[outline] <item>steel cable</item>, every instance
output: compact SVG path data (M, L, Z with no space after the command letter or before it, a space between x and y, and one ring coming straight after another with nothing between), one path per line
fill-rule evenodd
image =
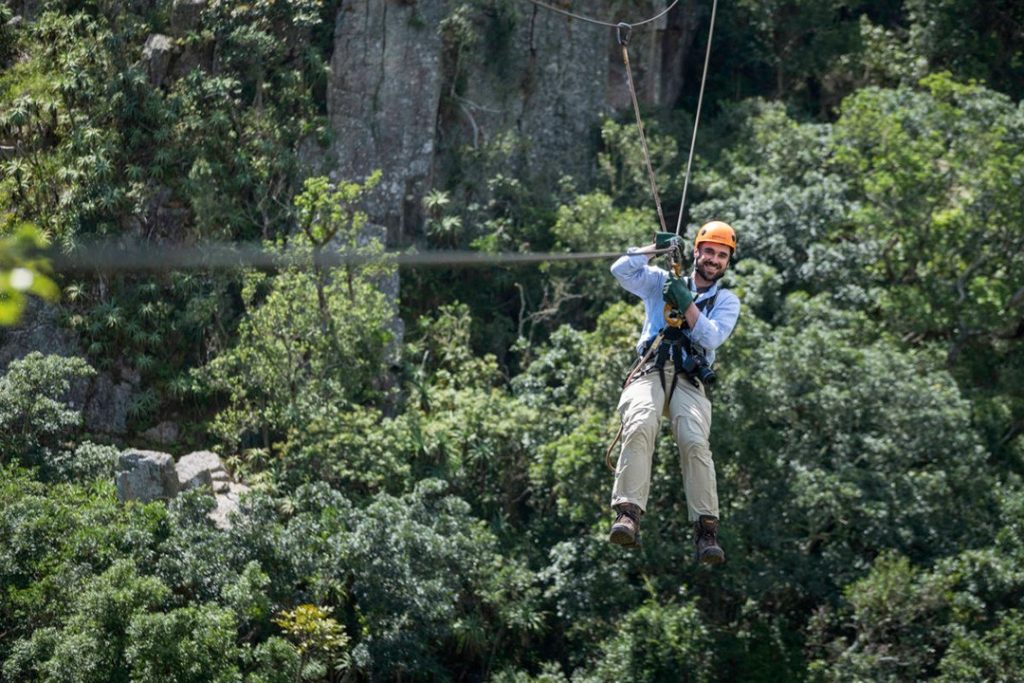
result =
M539 0L528 0L533 4L553 12L569 17L594 24L614 28L618 27L619 23L612 23L599 20L555 7ZM669 12L680 0L673 0L673 2L665 9L654 16L634 23L628 24L633 27L641 26L656 21Z
M686 198L694 153L707 74L717 7L717 0L713 0L712 11L710 21L708 39L696 112L692 137L684 179L684 185L681 198L675 234L679 236L684 213Z
M286 268L313 266L334 267L375 263L392 264L403 267L439 267L512 266L554 262L577 262L609 259L620 256L622 252L598 252L580 253L558 252L536 253L509 252L491 253L468 251L345 252L324 250L314 253L311 249L293 250L270 250L253 243L206 243L193 246L171 245L126 245L118 243L97 243L79 246L68 253L51 253L47 255L50 270L57 272L139 272L161 272L191 270L226 270L245 268L274 270Z

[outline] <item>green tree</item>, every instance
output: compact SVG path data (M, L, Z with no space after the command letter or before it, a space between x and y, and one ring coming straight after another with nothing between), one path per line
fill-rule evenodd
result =
M0 638L0 660L4 659L13 642L30 638L35 630L63 622L83 592L83 583L94 579L111 567L112 563L133 557L144 563L151 560L166 521L166 512L162 504L122 506L117 503L112 480L91 482L87 485L42 483L20 469L4 466L0 470L0 534L5 539L0 555Z
M530 351L536 339L545 339L559 325L587 326L589 321L597 319L611 303L622 298L622 290L608 272L609 261L596 261L587 263L558 263L544 264L540 268L546 279L543 290L544 295L538 309L519 319L519 348L524 350L523 363L531 360ZM651 243L658 220L649 209L615 208L611 196L597 192L578 196L572 203L559 206L551 233L555 239L554 250L580 254L598 252L625 253L626 247ZM538 328L546 332L542 335L535 334Z
M964 635L953 641L940 663L941 676L937 679L947 683L986 680L1016 681L1021 679L1024 663L1024 626L1020 610L1012 609L1002 614L998 626L985 634L980 639L975 635Z
M247 273L242 295L249 312L240 325L238 344L210 362L198 375L213 390L227 394L228 403L213 422L213 431L233 450L243 443L259 446L264 454L277 453L290 438L302 443L307 421L326 412L343 413L381 397L390 323L395 311L375 280L390 272L391 267L377 259L333 269L321 268L320 255L358 259L380 254L381 244L374 239L359 247L366 217L351 206L366 187L351 183L335 189L323 179L310 179L305 192L296 198L302 232L290 241L289 248L298 262L272 278L260 273ZM316 475L305 471L298 476Z
M849 83L835 77L836 70L848 57L861 53L859 18L866 14L878 24L888 27L899 23L902 1L868 2L853 0L742 0L737 3L720 5L712 57L709 101L736 100L751 96L764 96L793 105L822 119L830 117L832 108L848 93Z
M1006 523L984 547L965 550L937 561L934 566L912 564L905 556L886 553L876 559L867 575L844 588L844 600L837 610L826 609L817 614L809 627L809 649L815 656L809 668L813 680L848 680L864 678L875 680L1013 680L1019 672L1019 631L1017 610L1023 583L1018 568L1024 547L1019 531L1024 499L1017 487L1001 493L999 516Z
M919 0L907 0L904 4L910 21L909 43L916 52L926 59L933 71L948 69L958 81L980 81L1018 100L1024 92L1024 82L1019 69L1024 62L1024 11L1019 4L1006 0L987 0L971 2L960 0L941 0L934 2Z
M73 381L93 376L95 372L83 359L75 357L45 356L38 352L32 352L23 358L11 362L6 372L0 379L0 441L0 462L20 462L32 465L42 465L60 450L69 446L68 440L81 424L81 412L68 403L67 396Z
M922 80L922 90L865 90L847 100L835 132L835 153L839 168L851 181L851 190L858 203L851 237L872 247L871 273L882 288L878 301L888 327L917 347L938 342L946 349L948 364L978 404L977 412L990 444L1006 462L1018 460L1014 448L1024 420L1019 378L1024 371L1019 363L1020 293L1016 284L1024 280L1021 259L1015 257L1024 249L1024 208L1017 200L1024 160L1024 115L1007 97L978 85L959 84L943 74Z
M236 621L231 611L211 604L181 608L164 613L141 613L133 617L128 627L125 657L131 672L129 680L140 683L226 683L242 680L237 664L240 654L236 642Z
M327 611L314 605L300 605L293 609L282 612L275 621L289 637L297 641L297 648L301 657L300 677L309 680L326 678L333 681L335 674L343 673L349 664L348 648L349 640L341 624L332 618Z
M519 621L517 615L529 616L535 609L536 592L517 578L524 569L515 569L516 562L501 558L494 535L470 515L468 504L444 493L445 485L438 480L423 480L412 493L398 499L381 494L359 514L348 543L351 595L363 626L362 636L353 649L353 663L376 680L400 674L426 678L442 675L446 666L461 670L475 662L475 667L504 658L501 647L529 634L539 626L531 619Z
M33 352L20 359L11 362L5 374L0 377L0 427L4 434L0 439L0 462L21 464L39 468L39 476L46 480L90 479L100 476L112 476L119 449L114 447L96 444L89 441L74 443L82 423L81 411L76 408L69 395L73 384L78 384L94 375L95 371L81 358L51 355L45 356L38 352Z
M43 680L59 680L77 683L128 682L131 676L126 654L130 636L129 627L135 617L160 607L168 597L169 590L155 578L140 576L131 561L119 560L102 573L83 582L81 591L73 597L69 617L58 626L41 628L33 632L30 638L15 643L12 654L4 664L4 676L12 681Z
M719 164L701 178L707 195L690 210L697 223L719 218L728 221L738 230L739 246L733 265L734 270L749 257L774 268L784 285L783 291L832 291L861 306L867 298L861 273L871 257L864 245L847 238L851 210L847 177L836 171L831 160L832 125L801 123L788 115L783 104L756 100L734 106L731 114L741 120L732 138L733 144L722 156ZM770 321L770 311L762 311Z
M820 600L859 575L882 548L895 548L923 561L954 551L962 543L990 530L992 476L980 440L972 428L970 405L934 356L902 351L897 343L880 339L863 342L872 329L865 317L838 312L826 297L811 299L794 294L787 300L785 325L770 330L754 318L744 321L723 358L728 366L711 442L723 464L720 488L727 513L740 527L740 562L759 572L770 566L781 570L776 579ZM959 509L959 500L973 500L972 510ZM879 399L882 395L894 397L895 405Z
M408 399L403 419L410 434L414 435L414 477L439 476L451 483L453 493L471 504L476 515L487 520L511 519L520 515L522 502L528 494L527 469L539 417L535 409L515 399L493 355L475 356L470 341L473 321L465 304L442 306L434 316L420 318L415 337L406 348Z
M617 681L628 680L653 682L669 680L682 681L711 681L710 661L706 654L709 642L708 634L699 611L692 603L662 605L652 597L640 607L628 614L620 623L618 633L606 639L602 645L602 656L594 668L579 679L585 681Z

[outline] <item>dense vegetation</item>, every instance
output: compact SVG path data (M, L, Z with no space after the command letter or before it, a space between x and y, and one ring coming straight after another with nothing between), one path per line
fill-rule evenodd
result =
M614 407L642 314L599 264L459 271L401 270L401 303L390 302L378 286L397 271L384 258L334 270L313 266L317 253L338 248L376 255L384 246L364 236L360 198L377 177L332 183L301 168L301 148L325 141L325 78L337 1L209 2L183 41L196 54L216 54L216 68L157 75L135 56L149 36L176 21L178 3L44 0L0 6L0 315L9 319L24 301L8 270L16 263L37 274L30 293L54 296L41 264L24 260L40 238L71 252L97 236L165 242L256 239L301 256L285 270L59 277L61 321L81 340L81 357L27 355L0 374L0 681L251 681L426 680L561 681L1020 680L1024 665L1024 352L1024 6L1010 0L740 0L723 3L690 219L724 218L738 228L742 247L729 279L745 306L737 331L721 351L713 430L728 564L713 571L694 566L678 469L667 432L660 443L642 551L625 553L606 543L610 481L601 456L617 425ZM463 152L482 172L453 178L426 197L421 247L602 251L648 241L655 222L632 123L605 121L593 187L540 187L500 172L500 146ZM216 448L254 489L230 531L217 530L206 516L213 499L196 492L164 503L120 505L111 482L117 449L163 418L183 424L182 444ZM116 370L141 376L125 443L109 443L87 431L67 389L96 373ZM646 114L662 187L679 187L693 103L685 100ZM503 0L451 3L453 24L472 32L479 12L515 23L527 4ZM135 217L171 211L181 220L152 222L167 233L143 235ZM400 344L390 323L398 311L406 324Z

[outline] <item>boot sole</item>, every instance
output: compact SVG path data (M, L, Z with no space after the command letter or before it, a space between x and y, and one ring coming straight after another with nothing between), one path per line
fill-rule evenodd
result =
M609 541L614 544L624 547L639 547L640 545L638 533L636 536L631 535L627 530L613 528L609 536Z
M720 551L717 552L713 551L708 551L698 557L698 562L708 565L718 565L724 563L725 559L724 552Z

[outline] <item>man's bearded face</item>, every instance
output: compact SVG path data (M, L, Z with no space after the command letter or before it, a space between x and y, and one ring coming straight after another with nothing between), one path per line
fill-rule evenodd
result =
M727 269L731 256L731 250L726 246L717 243L707 242L701 242L695 252L695 261L694 266L696 273L706 280L713 282L721 278Z

